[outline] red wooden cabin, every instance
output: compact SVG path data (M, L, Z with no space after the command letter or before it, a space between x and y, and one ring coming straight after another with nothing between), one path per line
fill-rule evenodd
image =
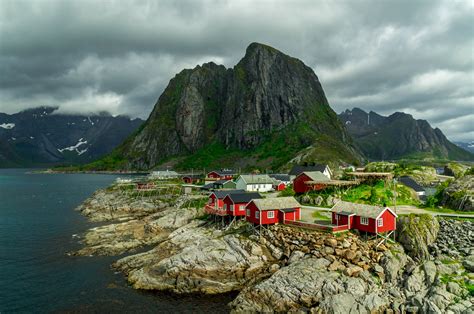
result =
M244 192L242 193L235 193L229 194L225 197L223 201L224 205L223 206L226 211L228 215L235 216L246 216L246 207L248 203L254 199L260 199L263 197L259 193L255 192Z
M254 224L263 225L282 223L289 220L295 221L300 219L301 215L301 206L294 197L277 197L279 198L256 199L250 201L246 208L246 220Z
M212 171L207 174L207 179L216 180L232 180L235 175L236 175L235 171L227 169L223 169L225 170L216 170Z
M196 175L192 174L193 175L186 175L182 177L183 182L186 184L190 184L199 183L201 181L201 177L200 175Z
M330 181L330 179L322 173L318 171L311 172L305 172L301 173L294 179L293 184L293 188L296 193L305 193L314 190L320 190L325 187L324 182ZM313 182L312 185L308 183ZM316 183L320 181L320 184Z
M390 208L382 206L383 207L363 204L359 204L341 201L340 201L331 208L332 214L332 224L337 225L347 225L349 229L355 229L361 231L372 233L383 233L396 230L396 218L398 217Z
M205 207L206 211L210 214L216 214L223 215L227 213L223 210L224 201L223 203L223 201L225 197L229 194L238 193L242 193L246 191L240 190L224 190L222 191L215 191L210 194L208 202Z

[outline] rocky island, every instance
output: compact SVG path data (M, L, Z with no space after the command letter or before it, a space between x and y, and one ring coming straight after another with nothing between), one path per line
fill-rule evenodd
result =
M474 224L470 221L438 219L430 215L410 215L399 218L397 242L375 247L377 242L351 232L334 234L279 225L257 231L244 220L223 228L204 215L203 206L207 199L201 194L182 195L172 188L158 195L140 196L115 185L103 190L98 191L77 209L92 221L101 222L101 226L90 229L82 238L83 247L72 255L128 255L115 261L113 267L123 272L132 286L137 289L168 291L180 294L192 293L217 294L238 290L238 295L229 305L229 312L276 312L300 311L318 313L471 313L474 309Z

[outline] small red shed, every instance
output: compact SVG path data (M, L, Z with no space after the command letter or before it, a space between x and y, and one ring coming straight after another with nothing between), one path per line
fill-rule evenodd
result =
M284 182L280 182L274 185L274 189L277 191L282 191L286 188L286 184Z
M224 205L223 206L226 211L228 215L235 216L246 216L246 207L248 203L254 199L260 199L263 197L259 193L255 192L244 192L242 193L235 193L229 194L225 197L223 201Z
M324 182L328 182L331 180L321 172L317 171L313 171L311 172L305 172L301 173L294 179L293 184L293 188L296 193L304 193L308 192L312 190L319 190L325 188ZM307 184L310 182L316 182L316 184ZM317 182L322 182L318 185Z
M282 223L289 220L295 221L300 219L301 215L301 206L294 197L281 197L277 198L255 199L249 202L246 208L246 220L254 224L263 225Z
M355 229L366 232L373 233L383 233L396 230L396 218L399 216L388 207L353 203L341 201L334 205L332 209L332 224L337 225L347 225L349 229Z

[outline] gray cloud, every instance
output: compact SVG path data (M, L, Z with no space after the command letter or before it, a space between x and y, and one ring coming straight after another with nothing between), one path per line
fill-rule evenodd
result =
M434 127L439 127L453 140L474 140L474 69L473 50L474 44L473 7L470 1L232 1L34 1L2 0L0 6L0 112L13 112L40 105L59 105L62 112L90 112L107 110L115 114L126 114L146 118L168 81L181 70L210 60L231 67L242 57L248 44L255 41L266 43L302 60L314 69L321 81L331 105L337 112L356 106L384 114L405 111L420 119L427 119Z

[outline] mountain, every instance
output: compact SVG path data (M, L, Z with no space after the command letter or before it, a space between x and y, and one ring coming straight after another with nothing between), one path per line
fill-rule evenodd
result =
M294 158L298 161L307 159L321 161L333 161L338 160L355 161L361 156L353 147L350 137L329 105L316 73L301 61L264 44L252 43L246 50L245 56L231 70L212 62L181 71L168 84L143 127L135 136L130 138L109 156L91 165L92 168L120 168L149 169L165 163L178 169L216 166L281 168Z
M0 113L0 167L31 167L52 165L90 162L110 152L128 136L141 125L143 121L139 119L133 119L123 116L114 117L106 113L95 115L71 115L55 114L55 107L40 107L30 109L11 115Z
M474 141L470 141L472 142L453 142L453 143L467 151L474 153Z
M406 158L435 158L457 160L474 160L474 155L462 149L450 142L438 128L433 129L426 120L417 120L408 114L397 112L387 117L378 114L372 111L368 113L358 108L342 112L339 117L344 124L348 132L354 139L360 149L369 159L378 160L386 160Z

